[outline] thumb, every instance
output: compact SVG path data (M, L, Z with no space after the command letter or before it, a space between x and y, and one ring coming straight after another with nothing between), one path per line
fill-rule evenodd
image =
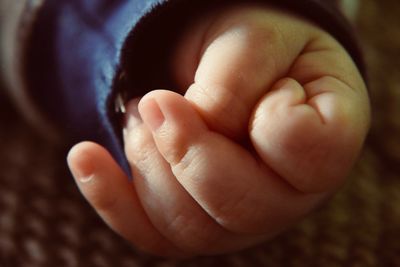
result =
M210 129L234 140L239 140L247 137L247 125L253 107L278 78L285 75L295 59L304 48L313 31L305 22L290 16L279 10L252 5L242 5L229 8L191 29L188 36L184 37L178 49L174 69L178 80L187 88L185 98L189 100L201 115ZM212 20L211 26L204 28L204 23L209 25Z

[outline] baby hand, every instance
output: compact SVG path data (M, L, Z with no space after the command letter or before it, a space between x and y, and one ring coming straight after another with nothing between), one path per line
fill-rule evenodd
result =
M172 66L182 95L170 91L156 90L149 93L140 100L132 100L128 106L127 125L124 132L125 150L135 178L131 183L103 147L87 142L79 144L72 149L69 156L69 164L83 194L106 222L115 230L143 250L166 256L186 256L221 253L242 249L272 237L303 217L340 187L360 151L369 126L369 104L365 85L355 65L342 46L328 34L308 22L287 13L262 6L234 6L222 12L211 14L194 25L179 43Z

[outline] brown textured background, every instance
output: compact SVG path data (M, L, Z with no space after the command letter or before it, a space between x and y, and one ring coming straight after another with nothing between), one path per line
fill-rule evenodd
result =
M370 88L374 113L372 129L364 151L352 174L352 178L342 191L320 210L285 234L261 246L231 255L203 258L182 262L167 261L139 254L104 225L80 196L65 166L65 150L53 146L34 133L18 115L7 100L0 93L0 267L39 266L86 266L90 267L117 266L127 267L154 266L162 267L173 266L361 266L400 266L400 31L400 2L396 0L362 0L361 17L357 23L364 46L370 71Z

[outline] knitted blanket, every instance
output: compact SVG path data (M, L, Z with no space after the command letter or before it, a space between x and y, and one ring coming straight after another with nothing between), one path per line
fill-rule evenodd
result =
M55 146L36 134L18 114L6 98L0 92L0 267L38 266L84 266L103 267L114 266L129 267L154 266L322 266L400 266L400 52L400 36L397 31L400 24L400 5L397 0L374 1L363 0L361 14L357 22L370 70L370 91L374 110L372 128L364 150L352 173L349 181L337 195L312 215L296 225L289 231L270 241L253 248L234 254L177 261L161 259L141 254L105 226L80 195L66 167L65 160L66 148Z

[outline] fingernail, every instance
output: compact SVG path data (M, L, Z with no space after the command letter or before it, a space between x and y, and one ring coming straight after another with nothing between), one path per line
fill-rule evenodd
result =
M86 176L79 178L79 182L83 183L84 184L91 182L92 182L93 179L94 181L94 174L93 174L89 176Z
M93 181L95 176L94 173L94 168L92 164L87 161L86 161L84 165L77 166L74 171L74 175L80 183L86 184Z
M93 180L95 176L94 174L95 170L94 166L89 156L83 153L79 155L79 157L73 156L73 152L68 155L67 162L69 167L73 175L76 179L79 182L84 184L93 181ZM71 160L71 157L74 157L74 160Z
M125 116L124 129L123 128L124 134L125 134L133 129L139 125L143 122L138 110L138 103L140 102L140 98L136 98L127 103Z
M146 111L143 115L143 119L145 122L153 132L157 131L164 122L165 118L156 100L152 99L148 99L146 105Z

